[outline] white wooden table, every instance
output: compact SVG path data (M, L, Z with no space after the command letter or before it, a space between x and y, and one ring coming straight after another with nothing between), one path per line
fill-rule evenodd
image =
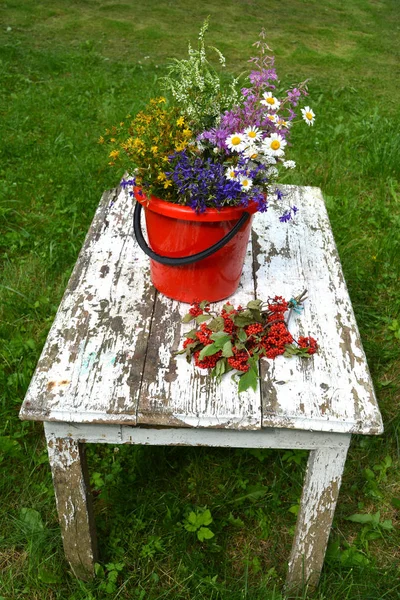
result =
M84 451L85 443L174 445L178 444L251 448L306 449L310 451L299 515L288 568L287 585L294 588L306 581L314 587L321 571L351 434L377 435L384 429L320 189L286 186L290 202L300 208L295 221L286 225L277 222L282 210L271 207L265 215L256 215L240 287L230 302L243 305L255 297L266 299L277 294L288 299L307 289L308 295L302 315L291 317L290 330L296 336L311 335L319 340L320 351L309 360L280 358L261 360L260 387L237 396L237 388L228 374L220 386L173 352L178 349L183 332L192 326L180 324L189 307L157 294L150 282L148 262L131 237L133 202L121 188L104 194L69 283L21 409L20 418L44 421L49 455L66 557L77 577L91 578L96 557L96 540Z

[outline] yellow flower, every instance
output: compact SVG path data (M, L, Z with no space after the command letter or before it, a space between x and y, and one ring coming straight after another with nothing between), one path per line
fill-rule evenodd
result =
M177 119L176 124L177 126L181 126L184 125L184 117L181 116Z
M100 137L98 141L99 144L104 144L104 140L105 141L103 136L100 136Z
M115 143L116 141L116 139L114 138L110 138L110 142Z
M166 189L172 185L172 182L170 180L166 179L164 183L164 189Z
M120 152L118 150L114 150L110 152L109 157L114 159L119 157Z
M192 133L190 129L189 128L185 128L182 133L184 137L189 138L192 136Z
M166 180L167 178L166 174L164 172L160 172L157 178L158 181L162 182Z
M151 147L151 152L154 154L152 155L156 155L158 152L158 147L155 145Z
M186 144L185 142L175 143L175 150L178 152L182 151L186 148Z

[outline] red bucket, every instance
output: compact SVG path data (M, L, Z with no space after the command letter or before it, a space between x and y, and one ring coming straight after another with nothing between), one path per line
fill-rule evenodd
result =
M135 235L140 247L150 256L150 269L152 281L157 290L170 298L189 303L200 300L217 301L224 299L233 294L237 289L242 271L251 229L252 216L257 210L256 202L251 202L248 207L227 207L219 210L208 208L204 214L197 215L190 207L175 204L153 197L147 198L139 188L135 188L134 192L137 203L135 208L134 227ZM146 225L150 248L146 244L140 229L140 219L141 205L145 211Z

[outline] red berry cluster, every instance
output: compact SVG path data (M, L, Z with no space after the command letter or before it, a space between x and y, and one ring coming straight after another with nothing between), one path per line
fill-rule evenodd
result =
M279 296L275 296L273 300L271 300L273 301L268 303L268 309L273 313L282 313L282 316L289 308L288 303L283 297Z
M301 336L296 342L289 331L285 319L285 313L290 309L300 305L305 292L300 296L287 302L282 296L276 296L265 304L261 302L251 302L245 309L240 306L236 309L231 305L227 303L219 314L210 315L210 321L201 323L191 332L191 336L183 342L183 348L186 352L188 359L193 355L196 366L205 369L213 370L219 361L224 361L225 365L221 372L232 369L245 373L250 370L249 360L253 357L253 362L264 356L271 359L283 354L291 347L290 354L307 354L311 355L318 351L318 344L314 338ZM190 317L185 322L192 320L201 315L210 313L210 307L204 303L195 302L189 310ZM216 344L222 333L223 342L219 345L215 345L215 353L200 359L201 350L211 344ZM223 317L223 332L221 324L215 326L216 321L214 317ZM224 349L227 342L228 350Z
M316 353L318 349L318 345L316 340L314 338L310 337L299 337L298 342L299 347L302 348L307 348L308 350L308 354L312 355L312 354Z
M239 310L235 310L233 306L232 305L231 309L226 310L225 308L221 310L221 315L224 320L224 330L225 332L230 334L234 334L237 329L232 319L236 313L237 315ZM228 302L226 306L231 306Z
M276 358L276 356L284 354L286 349L285 346L293 343L293 339L284 322L278 322L270 326L267 335L263 336L260 345L264 350L263 354L272 359Z
M260 323L256 323L246 326L244 329L248 337L261 333L264 329L263 325Z
M191 307L189 310L189 314L195 317L199 316L203 314L203 310L200 308L199 303L195 302Z
M235 346L233 349L234 356L227 359L228 364L234 369L245 372L248 371L249 367L248 361L249 357L249 353L245 350L238 350Z
M204 357L201 361L199 358L200 350L196 350L193 355L194 357L196 367L197 366L204 369L213 369L218 361L221 357L222 355L222 351L218 351L216 354L209 356Z
M183 347L185 350L187 346L195 342L196 340L192 338L187 338L183 343Z
M207 327L206 323L202 323L200 326L200 331L197 331L196 334L197 339L205 346L211 344L212 340L210 339L210 335L213 333L212 330Z

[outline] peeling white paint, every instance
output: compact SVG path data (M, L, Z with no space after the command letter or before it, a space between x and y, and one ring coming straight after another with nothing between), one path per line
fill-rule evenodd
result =
M64 297L21 411L21 418L55 421L114 423L139 423L193 427L261 428L272 427L375 434L382 432L382 422L322 197L319 188L298 188L287 186L299 211L293 223L281 224L278 220L281 208L271 206L267 213L255 215L253 226L257 241L249 246L239 289L229 300L234 305L245 304L256 295L264 300L277 294L289 298L308 288L308 297L301 315L292 314L289 330L296 336L311 335L319 340L320 352L307 362L298 358L261 361L261 389L237 395L237 385L228 374L219 385L192 364L188 365L184 356L173 356L191 325L181 325L180 320L188 310L188 306L155 294L149 280L148 259L137 247L131 236L132 202L122 189L110 210L105 210L103 198L72 278L69 290ZM255 253L255 281L253 270L253 248Z

